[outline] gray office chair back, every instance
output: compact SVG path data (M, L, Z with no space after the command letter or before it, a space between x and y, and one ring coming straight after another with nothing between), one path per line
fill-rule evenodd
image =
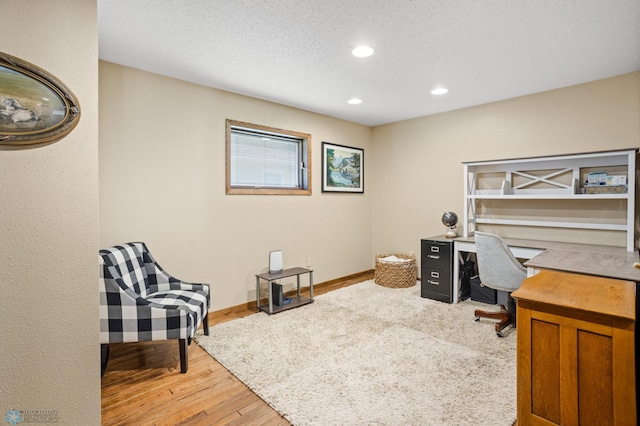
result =
M496 290L511 292L519 288L522 282L527 276L527 271L513 255L504 241L498 236L494 234L479 232L475 232L474 236L477 253L476 252L479 276L483 285Z

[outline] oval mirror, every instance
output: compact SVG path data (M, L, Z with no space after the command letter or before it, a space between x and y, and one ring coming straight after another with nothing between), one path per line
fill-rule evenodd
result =
M50 74L36 66L13 56L0 52L0 145L48 144L59 140L72 131L79 121L80 109L76 98L64 84Z

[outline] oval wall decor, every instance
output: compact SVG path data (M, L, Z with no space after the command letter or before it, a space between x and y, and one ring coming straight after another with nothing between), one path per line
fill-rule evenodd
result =
M0 52L0 145L24 145L47 144L60 140L74 129L80 119L80 108L77 99L65 85L55 77L37 66L7 54Z

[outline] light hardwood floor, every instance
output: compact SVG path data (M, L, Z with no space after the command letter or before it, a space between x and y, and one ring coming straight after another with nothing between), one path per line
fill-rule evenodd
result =
M102 409L102 425L289 425L288 421L281 416L194 342L189 347L189 365L187 374L180 374L178 341L161 341L127 344L112 344L110 357L106 372L102 379L101 405ZM209 314L209 322L211 326L257 312L254 302L246 305L230 308ZM373 278L372 270L341 279L328 282L314 286L314 296Z

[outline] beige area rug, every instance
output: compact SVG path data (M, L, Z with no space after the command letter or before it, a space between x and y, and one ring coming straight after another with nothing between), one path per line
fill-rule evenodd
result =
M212 327L209 336L197 335L197 343L294 425L489 425L510 426L516 418L516 332L509 333L505 338L497 338L490 321L474 322L473 310L488 306L470 300L454 305L421 298L419 284L409 288L386 288L368 281L317 296L314 303L270 316L260 313Z

